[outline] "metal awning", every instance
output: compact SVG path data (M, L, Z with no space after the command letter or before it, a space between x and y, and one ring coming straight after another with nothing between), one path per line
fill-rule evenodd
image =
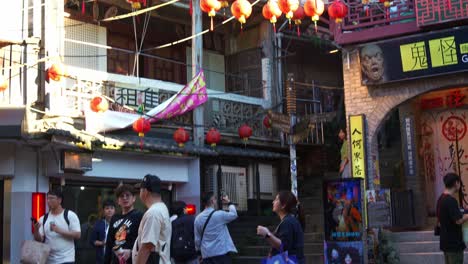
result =
M197 146L190 142L186 143L184 147L179 147L174 141L160 138L145 137L143 140L143 151L147 151L171 155L211 156L212 157L221 156L242 157L264 159L281 159L290 157L281 153L256 149L249 147L235 147L218 145L217 147L213 148L206 146ZM51 128L47 130L47 134L53 136L59 136L67 138L72 142L83 142L83 144L77 144L83 146L88 146L89 150L98 149L131 150L140 149L140 139L138 136L120 135L90 135L83 131L70 131L59 129Z

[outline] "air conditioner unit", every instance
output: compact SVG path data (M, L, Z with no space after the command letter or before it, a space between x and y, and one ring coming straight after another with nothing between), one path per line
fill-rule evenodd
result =
M221 166L222 173L221 180L221 189L222 193L227 194L232 202L238 204L237 209L240 211L247 211L247 170L243 167ZM208 172L205 176L203 188L205 192L210 192L217 193L218 187L217 179L218 165L213 165L209 167Z

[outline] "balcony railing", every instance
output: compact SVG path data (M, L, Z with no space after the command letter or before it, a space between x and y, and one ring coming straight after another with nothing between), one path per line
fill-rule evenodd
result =
M26 46L15 45L11 44L4 47L0 49L0 65L1 69L0 74L8 84L8 88L2 92L0 92L0 106L24 106L27 101L27 93L25 88L24 90L24 78L24 71L28 68L23 65L25 60L23 50Z
M396 0L391 2L391 6L387 8L382 3L372 0L367 4L363 4L361 0L347 0L348 8L348 14L340 25L333 22L330 23L331 30L334 34L335 41L340 44L348 44L376 40L419 31L416 22L416 17L414 4L413 0Z

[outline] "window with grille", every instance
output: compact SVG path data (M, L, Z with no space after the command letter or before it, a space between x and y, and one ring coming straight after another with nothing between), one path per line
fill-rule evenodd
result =
M83 68L101 71L107 71L107 62L106 55L107 57L106 49L90 45L72 42L65 40L64 50L64 60L65 64ZM65 38L68 39L79 41L91 44L95 44L106 45L106 28L91 24L81 22L73 19L66 18L64 19L65 29Z

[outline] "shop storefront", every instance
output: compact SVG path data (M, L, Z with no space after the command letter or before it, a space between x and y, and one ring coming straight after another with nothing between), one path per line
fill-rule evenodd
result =
M428 218L434 215L435 201L443 189L442 178L447 172L455 172L461 175L464 182L468 182L466 129L468 97L468 76L464 72L468 70L467 58L468 54L468 27L460 27L451 30L441 31L365 44L347 48L343 60L343 68L345 84L345 102L347 116L363 116L364 124L366 183L366 189L373 190L391 188L397 202L393 204L394 213L401 216L409 216L407 223L398 223L405 227L424 227ZM361 158L350 153L351 165L358 164ZM356 143L349 139L351 152ZM355 130L348 129L351 139ZM393 140L394 145L388 143Z

